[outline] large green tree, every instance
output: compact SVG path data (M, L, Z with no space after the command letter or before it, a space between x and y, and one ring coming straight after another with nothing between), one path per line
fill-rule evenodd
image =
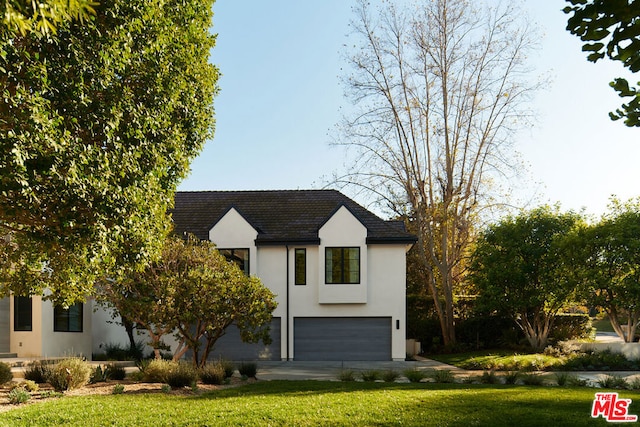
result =
M571 15L568 19L567 30L579 37L584 42L582 50L588 52L588 61L596 62L605 57L622 63L624 67L635 73L640 71L640 1L636 0L565 0L572 5L564 8L564 12ZM625 78L617 78L610 84L621 98L630 98L628 103L624 104L614 112L609 113L613 120L624 119L624 123L631 127L640 126L640 88L631 86Z
M532 348L538 351L544 349L555 318L562 308L573 299L578 281L573 271L574 263L564 241L566 235L582 223L580 216L573 213L560 213L556 208L541 207L514 217L508 217L487 229L478 240L473 254L471 266L472 273L471 278L479 294L476 305L479 310L509 315L524 333Z
M95 7L96 16L87 21L61 20L55 33L44 36L33 31L25 35L4 33L0 41L0 233L3 237L0 248L0 295L11 291L36 294L49 287L52 297L67 304L91 292L94 279L108 273L113 279L118 277L117 266L142 266L158 252L170 226L165 212L171 205L177 184L187 174L190 162L199 152L213 131L213 98L217 91L218 70L207 59L216 39L210 32L213 0L105 0Z
M579 236L576 246L584 256L576 265L582 274L587 293L586 297L589 302L605 310L616 333L627 342L633 342L640 317L640 200L633 200L623 203L614 199L610 206L610 212L603 216L600 222L584 230Z
M195 365L203 365L218 339L224 335L231 324L235 324L239 329L242 339L248 342L270 342L269 327L273 311L276 307L275 296L258 278L246 276L235 263L229 262L215 248L215 244L190 237L187 241L177 237L169 237L166 242L159 260L150 264L144 271L132 273L118 282L106 279L99 288L101 301L117 310L122 317L129 319L148 332L151 346L155 349L157 358L161 349L167 349L162 337L173 334L181 345L174 350L174 359L180 359L190 348Z
M0 15L2 19L0 26L0 33L11 33L24 35L28 33L35 33L39 35L51 34L56 32L56 28L60 23L74 19L83 21L96 14L94 7L99 4L91 0L41 0L37 1L27 0L0 0Z

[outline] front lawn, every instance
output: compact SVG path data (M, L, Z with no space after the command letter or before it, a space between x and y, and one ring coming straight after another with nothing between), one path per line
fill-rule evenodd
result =
M607 425L605 419L591 419L590 414L595 390L586 388L540 387L419 383L415 384L386 383L298 381L265 381L239 387L216 391L199 396L187 396L160 394L125 394L81 397L65 397L10 410L0 415L0 426L148 426L275 425L318 426L322 425L361 426L405 425L410 426L464 426L468 425L517 426L559 425L576 426ZM621 397L633 399L629 414L640 414L640 392L620 391Z

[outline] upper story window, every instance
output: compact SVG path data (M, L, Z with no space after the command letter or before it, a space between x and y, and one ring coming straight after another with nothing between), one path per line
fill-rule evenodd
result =
M295 251L295 260L294 264L295 276L295 285L306 285L306 249L302 248L296 248Z
M60 306L54 306L54 331L59 332L83 332L83 303L77 303L70 306L66 309Z
M325 250L325 284L360 284L360 247L327 247Z
M249 266L249 248L244 248L242 249L218 249L221 254L230 262L237 264L240 269L248 276L250 271Z
M32 331L32 297L14 296L14 331Z

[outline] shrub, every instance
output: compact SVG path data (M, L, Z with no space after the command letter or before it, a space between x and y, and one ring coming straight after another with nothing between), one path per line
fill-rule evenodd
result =
M173 388L180 388L192 385L197 382L198 376L197 370L195 368L191 363L185 362L179 362L169 371L168 376L166 382Z
M431 376L437 384L438 383L453 383L455 382L455 378L453 374L450 370L435 370L432 374Z
M118 343L107 343L104 350L107 360L117 360L115 361L127 360L129 356L128 350L123 347Z
M556 316L553 327L550 333L549 339L554 342L563 341L571 339L586 338L589 336L592 327L590 318L588 314L561 314Z
M48 371L50 364L46 362L42 361L35 361L28 365L24 373L24 377L26 380L30 380L40 384L47 382Z
M637 361L629 361L623 354L611 352L610 349L596 352L592 351L575 354L568 358L562 369L575 370L638 370L638 365Z
M9 392L8 396L10 404L19 404L27 402L31 397L30 393L25 389L21 387L16 387Z
M124 367L115 363L111 363L106 366L104 371L105 375L108 380L124 380L126 376L126 371Z
M113 389L112 392L112 394L122 394L124 391L124 385L120 384L116 384Z
M13 383L10 387L11 391L12 390L16 388L22 388L28 391L29 392L36 392L39 390L39 386L34 381L30 380L24 380L17 383Z
M343 370L345 369L341 370L338 376L338 380L345 382L352 382L356 381L355 373L351 370Z
M421 382L422 380L426 378L426 376L425 372L418 370L414 368L415 369L408 369L403 372L404 375L410 382L415 383Z
M223 384L226 378L224 366L219 362L215 362L213 363L208 363L204 366L199 369L199 376L201 380L204 384L209 384L218 385Z
M565 372L561 372L555 374L557 385L562 387L568 384L569 380L570 374L569 374Z
M13 378L13 376L10 365L4 362L0 362L0 385L6 384L6 383L10 382Z
M520 377L520 372L516 371L509 371L504 375L505 384L516 384L517 381Z
M235 368L234 364L230 361L221 359L219 362L222 366L224 370L224 374L225 378L230 378L233 374L235 370Z
M252 362L242 362L238 368L239 372L242 377L251 378L256 378L257 370L257 364Z
M374 370L368 370L361 372L361 377L363 381L368 382L374 382L379 379L380 375L378 371Z
M602 388L615 389L628 389L630 388L629 384L625 378L618 375L606 375L595 382Z
M537 386L543 385L544 383L544 378L543 376L532 373L521 376L522 377L522 381L524 385Z
M161 390L163 393L167 393L171 392L171 386L168 384L163 384L161 388Z
M484 371L482 375L479 379L480 383L485 384L499 384L500 380L494 371Z
M170 372L176 367L177 367L178 363L173 361L169 361L162 359L154 359L144 366L143 370L144 374L144 379L146 382L159 383L167 383Z
M89 382L93 384L100 382L106 382L107 380L106 369L104 371L100 365L98 365L93 370L91 374Z
M399 373L393 370L387 370L382 373L382 380L385 382L394 382L400 377Z
M90 379L92 371L91 366L85 361L79 358L69 358L61 361L54 365L50 366L47 372L47 382L57 391L62 391L74 389L82 387L88 383Z

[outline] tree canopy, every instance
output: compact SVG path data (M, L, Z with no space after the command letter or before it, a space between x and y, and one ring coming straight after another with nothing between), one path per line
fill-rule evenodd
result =
M38 35L45 35L57 32L56 28L60 23L74 19L84 21L96 13L94 8L100 3L89 0L41 0L37 1L23 0L0 0L0 16L2 16L2 24L0 28L0 33L8 33L24 35L28 33L34 33Z
M0 41L0 233L0 293L36 294L48 287L53 298L68 304L91 292L94 279L107 273L115 279L120 267L143 266L159 252L170 226L166 213L171 204L177 184L187 174L190 162L199 152L213 131L213 99L217 91L218 69L207 61L216 39L210 32L213 1L185 0L154 1L140 0L105 0L95 7L95 17L87 21L59 20L55 34L44 37L35 33L4 33ZM80 8L89 2L69 2L69 8ZM21 3L11 1L4 6Z
M576 247L582 255L576 267L582 276L586 292L585 296L590 303L605 310L616 333L627 342L632 342L635 338L635 333L640 317L640 200L631 200L625 203L613 199L609 211L598 223L587 228L580 233L576 242Z
M587 57L589 61L596 62L606 56L612 60L621 62L624 67L635 73L640 71L640 1L636 0L565 0L572 5L564 8L564 12L571 15L568 19L567 30L579 37L584 42L582 50L589 53ZM614 120L624 119L624 123L631 127L640 126L640 88L631 86L625 78L617 78L610 84L621 98L631 98L627 104L623 104L620 109L610 113L610 117Z
M235 263L229 262L215 248L214 244L191 237L186 241L175 236L167 239L160 259L150 264L144 271L132 273L118 282L106 279L100 287L101 302L116 309L118 313L148 331L151 345L156 351L156 358L160 355L159 350L164 349L163 336L173 334L181 344L179 348L173 349L176 360L182 357L188 349L192 350L194 365L203 365L217 340L226 333L227 328L233 323L240 331L242 339L249 342L270 342L269 328L272 312L276 307L275 296L258 278L246 276Z
M477 308L509 315L523 331L531 346L536 350L541 350L545 347L555 316L566 303L572 302L578 282L573 271L574 263L571 257L571 252L566 249L564 238L582 222L579 215L571 213L561 213L549 207L541 207L514 217L508 217L487 229L479 238L472 256L471 279L478 291Z

